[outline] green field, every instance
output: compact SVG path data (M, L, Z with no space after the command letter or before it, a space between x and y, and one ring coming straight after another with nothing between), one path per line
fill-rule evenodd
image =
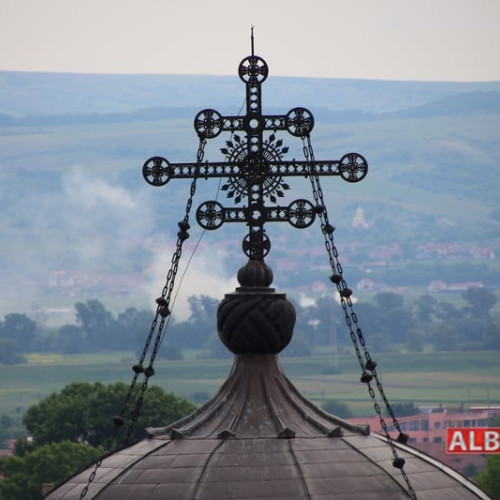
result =
M413 402L418 405L488 405L500 405L500 365L497 351L404 354L396 353L377 355L378 371L390 403ZM57 355L31 355L27 364L10 366L0 365L0 375L4 382L0 391L0 413L18 417L30 406L49 394L58 391L70 382L129 382L132 377L131 365L135 362L131 353L122 352L67 356ZM326 355L318 355L305 358L283 358L282 363L287 375L303 394L319 404L326 399L332 399L346 403L358 416L372 416L373 411L366 387L359 380L359 369L355 355L342 354L338 359L339 374L327 375L332 359ZM189 352L184 361L160 361L156 363L156 374L152 382L166 390L188 398L201 391L211 396L216 392L228 375L232 364L231 360L215 360L197 359L198 353Z

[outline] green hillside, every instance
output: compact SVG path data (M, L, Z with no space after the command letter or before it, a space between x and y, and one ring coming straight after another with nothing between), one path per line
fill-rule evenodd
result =
M152 273L165 269L158 263L173 251L177 222L182 216L190 182L176 180L159 189L146 185L141 174L142 163L152 155L161 155L172 161L194 161L198 144L192 123L198 109L220 106L219 111L236 114L241 105L244 89L237 77L114 76L4 73L0 73L0 205L2 213L2 239L0 267L1 314L75 303L73 298L100 297L118 301L149 301L156 280ZM500 179L500 83L446 83L390 82L270 78L264 89L264 113L286 113L292 106L308 107L317 118L312 136L316 159L334 160L353 150L363 154L369 162L369 175L357 185L344 182L339 178L321 179L331 221L337 227L336 240L354 281L369 275L390 284L425 288L430 281L440 279L457 282L478 280L495 289L500 283L499 261L482 255L500 255L500 209L497 191ZM327 261L321 250L323 244L318 224L300 232L286 225L269 225L273 247L269 259L280 285L293 288L325 278ZM229 225L205 235L197 254L202 258L216 249L223 260L223 280L230 280L244 259L239 246L245 228ZM193 208L217 195L218 182L200 180ZM309 181L295 178L285 204L300 197L312 200ZM302 143L286 133L281 137L290 151L287 158L302 158ZM219 151L227 136L208 143L205 158L210 161L224 159ZM54 283L54 273L64 273L80 285ZM359 208L363 211L366 227L353 227L353 216ZM192 244L202 234L193 219ZM444 256L431 250L437 244L448 245ZM215 289L212 294L220 296L229 289ZM220 196L220 202L228 206L233 202ZM294 273L279 271L292 266Z

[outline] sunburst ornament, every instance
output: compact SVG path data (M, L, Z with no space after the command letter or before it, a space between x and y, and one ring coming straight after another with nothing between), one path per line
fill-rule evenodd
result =
M284 145L281 139L276 140L276 135L270 134L264 141L257 155L249 154L248 143L235 133L230 140L226 141L226 147L220 149L229 163L242 165L238 176L230 176L227 183L222 186L220 190L227 191L226 198L234 198L234 203L240 203L248 194L249 185L254 185L258 184L262 186L262 195L274 204L278 198L284 198L284 191L289 190L290 186L285 182L281 176L269 175L273 173L271 165L276 165L290 149Z

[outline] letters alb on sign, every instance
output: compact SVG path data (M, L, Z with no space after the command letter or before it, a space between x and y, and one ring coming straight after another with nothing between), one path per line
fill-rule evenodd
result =
M452 454L500 454L500 428L493 428L481 427L469 428L447 428L446 452Z

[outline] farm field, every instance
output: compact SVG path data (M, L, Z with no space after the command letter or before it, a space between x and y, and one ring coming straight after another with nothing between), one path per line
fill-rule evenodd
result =
M388 398L392 404L410 402L420 405L440 405L447 406L500 405L500 365L497 352L478 351L474 352L451 352L408 354L394 353L377 355L378 371ZM103 354L71 355L31 355L27 364L0 367L0 376L4 382L0 391L0 413L20 418L27 408L53 392L57 392L71 382L100 382L104 383L121 382L128 384L132 378L131 366L136 362L130 352L115 352ZM356 416L373 416L373 408L366 388L359 380L359 368L354 355L340 355L338 360L339 374L331 374L331 358L325 354L301 358L282 358L282 364L286 374L302 393L319 405L326 400L335 400L347 404ZM196 359L197 353L187 352L184 361L172 361L160 360L155 365L156 374L150 383L161 387L165 390L190 399L202 395L209 397L215 394L230 372L232 359L216 360Z

